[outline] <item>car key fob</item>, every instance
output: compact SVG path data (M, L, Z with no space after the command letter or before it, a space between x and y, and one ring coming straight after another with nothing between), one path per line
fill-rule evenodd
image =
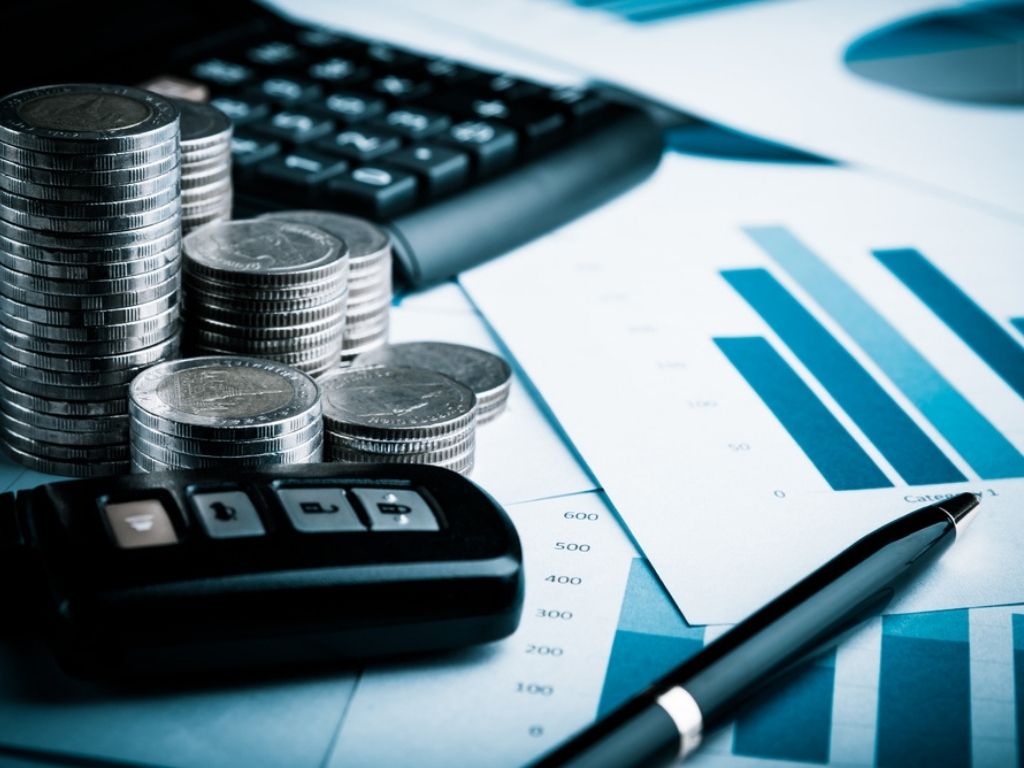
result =
M25 599L42 622L64 669L83 676L158 675L179 671L290 665L449 649L496 640L512 633L519 622L523 596L522 556L517 534L501 507L476 485L455 472L424 465L309 464L273 467L242 473L211 470L166 472L59 482L6 496L0 508L0 554L21 576L4 580L11 589L32 591Z

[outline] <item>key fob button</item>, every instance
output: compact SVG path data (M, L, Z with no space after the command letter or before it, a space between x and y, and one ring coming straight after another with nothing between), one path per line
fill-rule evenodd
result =
M103 511L116 545L122 549L146 548L176 544L179 540L164 504L156 499L142 499L115 503L104 502Z
M191 496L191 503L194 510L207 534L212 538L219 539L261 536L265 534L265 529L257 511L249 496L244 491L214 491L202 493L196 493Z
M368 514L372 531L440 531L437 519L427 502L417 493L413 491L384 488L353 488L352 492L359 500Z
M344 490L334 487L323 487L286 486L275 488L275 493L295 529L305 533L360 531L366 530L346 496Z

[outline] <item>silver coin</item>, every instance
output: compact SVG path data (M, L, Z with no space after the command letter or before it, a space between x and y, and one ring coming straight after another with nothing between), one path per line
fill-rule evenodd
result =
M128 403L126 395L122 392L119 397L105 400L79 401L70 401L63 399L55 399L39 396L22 390L16 382L14 386L0 380L0 393L5 401L39 413L78 418L105 418L111 416L124 415L128 414Z
M192 168L181 174L180 183L183 195L189 195L193 189L202 190L228 182L229 186L232 178L230 164L215 166L212 170L201 173L195 173Z
M132 382L129 395L134 418L157 430L187 435L197 435L196 428L222 430L257 428L249 437L294 432L320 413L320 394L318 385L306 375L285 365L261 359L240 357L198 357L167 362L148 368Z
M75 233L67 231L46 231L21 226L6 220L0 214L0 237L7 238L25 245L46 249L52 248L72 251L98 249L118 249L128 246L139 246L169 236L177 237L180 232L180 223L175 203L167 209L170 215L165 219L153 224L120 231Z
M230 169L226 169L217 177L199 177L199 181L206 182L202 184L193 183L194 179L183 179L182 189L183 209L204 202L221 202L227 199L231 199L233 194L233 186L230 174Z
M50 338L35 335L31 329L31 323L28 331L15 329L7 326L4 322L10 319L0 316L0 339L20 349L52 355L78 356L123 354L153 346L177 335L180 330L180 323L175 319L148 332L116 339L86 340L82 339L63 341L59 338Z
M59 398L64 397L71 400L100 399L113 399L122 394L125 387L144 366L109 371L91 372L75 372L48 370L26 365L0 354L0 378L12 386L18 386L41 397Z
M196 354L212 354L229 356L241 354L279 362L290 366L308 374L312 371L323 372L332 367L338 359L337 351L332 349L327 351L279 352L271 353L248 350L241 351L217 348L197 342L192 348Z
M174 305L160 314L134 321L122 323L107 323L102 325L84 326L54 325L31 321L0 312L0 323L15 331L40 338L64 343L75 342L106 342L139 337L149 337L162 331L166 332L178 321L178 306Z
M100 311L143 305L177 294L180 284L177 273L173 272L163 283L158 283L150 287L133 290L126 288L120 291L85 296L56 293L51 290L45 291L36 291L26 289L5 280L11 273L0 267L0 295L21 303L55 310ZM121 280L122 285L129 282ZM140 278L139 285L144 282ZM110 281L96 281L101 283Z
M38 151L67 152L119 152L144 149L179 137L179 109L166 98L145 90L123 86L96 84L69 84L37 87L17 92L0 99L0 141Z
M494 404L479 408L477 419L477 426L491 422L504 412L507 406L507 399L503 398Z
M195 282L183 278L183 284L186 288L185 299L187 303L189 296L200 295L203 301L216 304L222 312L252 313L287 313L313 309L320 306L341 304L342 312L347 304L347 292L317 293L307 296L299 296L283 299L272 299L253 297L248 291L238 290L231 296L221 293L212 293L203 288L197 288Z
M43 427L19 419L4 409L0 411L0 427L24 436L32 440L66 446L82 448L117 445L126 447L128 440L127 420L118 427L104 431L70 431Z
M305 285L290 287L265 287L243 286L225 281L217 281L203 275L198 275L192 272L188 261L184 261L182 268L183 284L186 290L214 298L221 302L243 299L254 302L280 302L284 304L307 301L319 304L336 299L344 289L336 275ZM291 306L300 306L296 303Z
M259 328L303 326L331 321L340 327L345 321L345 296L308 308L274 312L243 312L231 307L222 305L211 299L189 293L186 298L189 316L198 315L215 322L234 325L244 328Z
M362 342L358 344L349 346L343 346L341 360L342 364L349 362L360 354L373 350L387 343L388 337L386 333L377 338Z
M387 232L375 224L367 220L328 211L310 210L295 210L269 213L259 216L259 220L290 222L314 226L345 242L354 267L363 260L382 258L382 254L390 253L391 239Z
M202 147L193 148L183 147L181 157L183 165L199 165L219 161L224 162L226 158L231 156L231 143L229 141L222 143L215 143Z
M232 133L233 125L230 119L217 108L204 103L178 99L172 99L180 114L180 141L187 146L203 146L204 143L229 141Z
M144 150L115 153L52 153L30 150L0 142L0 158L19 165L28 166L43 170L78 174L82 172L93 173L128 170L150 165L173 158L175 166L180 163L180 152L177 140L171 140Z
M86 187L66 185L46 185L24 180L11 176L0 175L0 190L30 199L69 203L113 203L148 197L164 193L179 187L177 167L171 172L149 179L136 182L111 185Z
M471 425L465 431L430 439L376 440L330 431L325 432L325 445L345 451L360 452L370 454L421 454L454 449L467 450L475 439L475 432Z
M133 243L116 245L104 244L105 237L89 239L99 241L97 245L90 242L78 248L63 243L47 245L36 245L4 235L0 237L0 255L14 257L42 265L39 269L46 269L50 264L64 267L101 266L112 269L119 264L128 264L125 274L138 270L133 264L141 260L151 260L158 256L169 262L178 259L180 252L180 233L177 227L172 227L151 238L145 238ZM18 271L33 272L29 267ZM4 229L4 223L0 221L0 230ZM10 230L15 236L22 233ZM145 269L155 268L146 265Z
M26 435L10 427L4 419L0 417L0 435L7 446L57 461L95 461L108 462L128 459L128 446L126 441L109 445L83 446L66 445L42 441L33 435Z
M350 325L346 324L344 330L346 349L383 338L387 338L389 329L389 317L385 315L380 317L378 321Z
M290 339L300 336L312 336L322 334L341 327L343 322L343 315L339 314L313 323L290 326L268 327L259 327L220 322L192 313L189 308L182 314L191 331L204 331L254 340L273 340Z
M88 461L82 462L54 460L31 453L10 445L5 445L6 451L16 462L32 470L47 474L59 476L84 477L95 477L124 474L129 469L129 462L121 460L108 462L100 461Z
M378 367L349 369L331 375L321 382L325 423L329 430L381 439L395 438L432 437L464 429L475 417L476 397L468 388L440 374L426 370Z
M501 392L507 392L511 382L512 371L507 362L497 355L465 345L428 341L394 344L360 356L354 361L354 365L384 365L394 367L406 367L423 368L443 374L463 384L473 390L480 402Z
M334 348L340 349L342 334L340 328L335 328L315 334L303 335L296 337L279 339L263 340L240 337L232 334L211 332L201 327L197 328L190 327L188 333L189 339L194 342L221 349L234 350L233 354L240 354L243 347L254 352L258 357L266 354L271 355L277 352L297 352L308 350Z
M354 331L359 328L381 325L384 321L390 311L389 304L371 311L367 311L359 306L347 303L348 311L346 318L346 326Z
M167 310L177 307L179 298L177 291L143 304L119 308L95 310L68 310L52 309L22 303L0 294L0 312L20 320L56 326L67 326L77 329L82 327L115 325L135 322L163 315Z
M54 170L19 164L0 158L0 174L18 182L57 187L79 187L87 189L101 187L116 188L121 185L137 183L159 178L179 168L180 160L178 153L171 152L167 156L145 165L106 170Z
M126 410L122 413L115 415L66 416L50 414L39 410L25 407L11 398L0 397L0 409L22 422L45 429L58 430L66 432L107 433L122 431L126 440L128 435L129 418ZM0 394L5 394L6 390L0 384Z
M307 455L296 458L282 454L267 454L262 457L252 458L230 462L224 459L188 459L179 458L172 462L163 462L152 458L138 450L131 450L131 463L132 471L145 473L167 471L181 469L197 469L226 467L236 469L254 469L265 466L288 464L298 464L317 463L322 460L322 445Z
M212 214L203 217L183 218L181 223L183 235L187 235L201 227L214 222L225 222L231 219L231 211L225 211L221 213Z
M179 340L176 335L150 347L128 353L97 356L86 355L80 356L65 356L35 352L13 345L0 338L0 353L12 360L26 366L46 371L77 372L85 374L138 368L154 364L159 361L176 357L179 351Z
M193 195L182 195L182 216L191 219L201 218L214 213L225 212L232 206L233 202L231 187L226 187L209 197L200 199Z
M191 454L252 456L266 453L295 450L307 445L322 433L322 422L318 420L295 432L274 437L240 440L233 437L229 439L199 439L168 435L136 421L131 422L131 431L132 439L139 438L155 445L167 447L178 453Z
M171 219L177 224L181 209L180 198L175 195L171 201L151 210L139 213L116 215L103 215L95 217L63 218L53 216L29 214L0 203L0 218L12 224L29 229L39 229L49 233L65 233L73 235L122 233L160 224Z
M23 275L34 280L51 281L57 284L77 283L82 291L94 282L98 284L114 283L120 280L158 280L158 274L171 271L179 275L179 253L176 248L136 260L96 264L69 264L34 261L4 252L0 244L0 265L14 273ZM103 292L104 288L96 291Z
M375 462L397 464L436 464L460 461L473 454L475 449L471 442L468 447L460 446L451 450L442 450L425 453L414 454L394 453L388 454L346 450L327 441L325 445L325 454L327 461L338 461L350 463L364 463Z
M42 200L26 197L6 191L0 191L0 205L24 215L42 219L75 219L128 217L140 215L166 206L176 200L180 194L176 179L173 184L147 196L118 201L91 202Z
M214 466L253 467L274 464L310 463L321 459L323 454L323 441L321 435L316 435L305 443L295 448L281 451L267 451L262 453L243 455L215 455L178 451L164 445L152 443L134 433L130 445L131 452L141 454L163 463L170 464L183 468L200 468Z
M180 262L176 259L159 263L149 270L139 273L113 277L107 276L102 270L87 266L70 277L64 277L68 273L61 268L55 271L59 277L22 271L8 266L8 261L22 265L22 260L5 260L0 251L0 292L5 285L19 290L68 297L81 297L112 298L122 293L133 294L162 287L170 281L179 279Z
M347 267L345 245L338 240L310 226L280 222L245 220L207 226L188 235L182 244L189 272L206 275L215 280L233 283L243 281L247 284L267 286L307 284L335 275Z

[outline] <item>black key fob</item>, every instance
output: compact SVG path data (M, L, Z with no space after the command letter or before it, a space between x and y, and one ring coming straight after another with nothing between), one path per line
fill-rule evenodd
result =
M501 507L472 482L451 471L423 465L313 464L275 467L253 472L181 471L59 482L20 492L12 505L10 493L0 507L0 553L21 575L5 581L41 619L59 660L66 670L82 676L160 676L184 670L214 670L316 663L449 649L501 639L515 630L523 600L522 556L517 534Z

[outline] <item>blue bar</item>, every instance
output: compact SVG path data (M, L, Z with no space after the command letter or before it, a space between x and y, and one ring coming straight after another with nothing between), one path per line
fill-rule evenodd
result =
M1020 317L1018 318L1011 318L1010 322L1014 325L1018 332L1024 335L1024 317Z
M782 226L746 228L747 234L806 291L853 339L976 471L984 479L1024 477L1024 456L878 312L820 258Z
M760 337L716 338L715 342L797 443L833 489L838 491L890 487L890 481L827 408L766 340Z
M1024 398L1024 348L1002 327L954 283L919 252L912 249L876 250L874 255L924 303L1013 389Z
M760 694L735 722L732 754L766 759L789 760L824 764L829 762L833 696L835 679L835 651L826 657L794 675L787 675Z
M687 624L644 559L636 557L632 563L620 615L619 623L614 639L599 706L599 715L610 711L682 662L702 649L704 644L704 629Z
M1024 614L1012 614L1013 645L1014 683L1016 708L1016 727L1018 762L1020 768L1024 768Z
M970 666L967 610L883 617L876 751L877 768L904 768L908 766L969 766L971 761Z
M909 485L965 481L965 477L853 357L770 273L763 269L727 270L722 275L764 319L876 446Z

